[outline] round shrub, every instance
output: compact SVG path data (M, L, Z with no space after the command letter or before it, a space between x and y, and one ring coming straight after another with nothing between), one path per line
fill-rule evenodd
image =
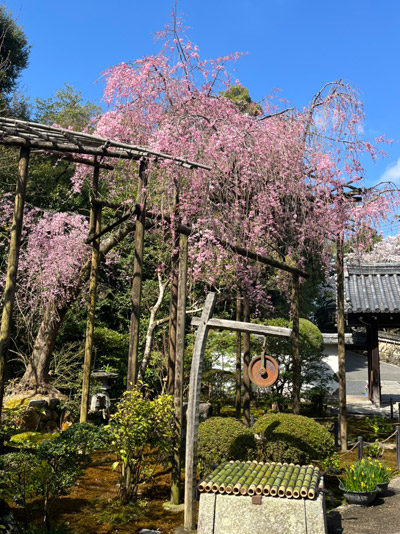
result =
M335 453L334 442L329 432L325 427L311 419L303 416L288 414L269 414L261 417L252 428L252 431L260 438L257 443L260 459L264 461L289 462L298 463L303 462L307 463L314 460L323 460L332 456Z
M202 472L210 471L213 466L225 461L234 460L245 460L254 459L256 452L256 441L253 432L242 423L234 418L214 417L204 422L199 425L198 442L198 451L199 467Z

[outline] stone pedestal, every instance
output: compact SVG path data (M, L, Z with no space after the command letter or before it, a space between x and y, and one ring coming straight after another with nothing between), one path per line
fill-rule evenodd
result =
M229 533L242 534L289 534L327 534L325 507L323 493L313 500L307 499L292 499L263 496L260 504L253 504L252 497L209 493L201 493L200 500L197 534L225 534Z

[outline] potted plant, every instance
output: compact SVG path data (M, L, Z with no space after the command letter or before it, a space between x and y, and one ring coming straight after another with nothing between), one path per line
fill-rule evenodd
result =
M339 487L344 493L344 497L349 504L354 504L364 506L371 504L375 499L378 493L378 489L376 487L376 480L371 468L370 462L363 459L346 467L344 476L341 480Z
M388 487L390 476L391 468L387 467L385 463L381 460L375 459L368 457L368 469L371 473L372 476L375 481L378 491L382 493L386 491Z

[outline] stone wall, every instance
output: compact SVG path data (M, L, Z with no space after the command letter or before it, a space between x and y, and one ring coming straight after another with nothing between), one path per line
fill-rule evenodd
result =
M379 351L381 363L382 362L388 363L396 365L400 367L400 344L397 342L393 342L385 340L379 342Z

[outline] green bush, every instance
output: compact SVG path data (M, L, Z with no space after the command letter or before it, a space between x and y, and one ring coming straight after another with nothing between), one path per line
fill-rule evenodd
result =
M253 460L256 453L256 442L252 431L239 421L233 418L213 417L204 422L199 425L198 440L198 451L199 467L202 472L211 470L212 465L231 460Z
M323 426L311 419L303 416L288 414L269 414L261 417L251 429L260 438L258 442L258 447L260 459L264 461L289 462L299 463L302 460L307 463L313 460L323 460L331 457L335 453L334 442L328 430Z
M155 460L162 461L171 456L173 449L174 428L173 421L174 414L172 397L168 395L162 395L153 400L146 399L139 387L135 386L133 390L125 392L123 398L116 406L115 412L110 419L110 423L107 428L111 436L111 446L118 460L112 465L113 469L119 467L121 471L119 487L119 496L123 504L137 500L138 483L146 481L152 476Z

